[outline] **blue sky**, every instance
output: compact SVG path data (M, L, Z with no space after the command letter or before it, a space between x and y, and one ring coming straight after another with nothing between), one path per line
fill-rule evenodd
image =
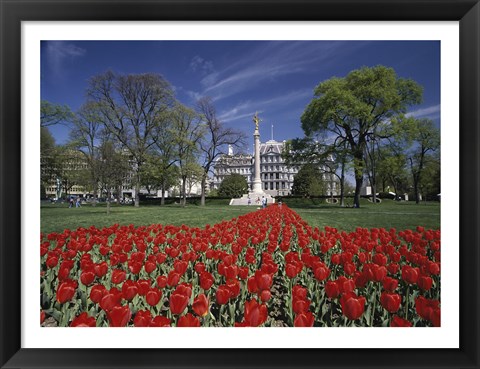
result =
M200 96L210 96L213 100L219 117L228 125L244 131L252 138L254 127L252 116L257 110L262 121L260 128L262 142L270 138L273 124L273 138L279 141L303 136L300 121L301 114L312 98L314 88L321 82L334 76L341 77L362 66L383 65L394 68L399 77L414 79L424 87L424 100L422 104L411 108L411 114L420 117L429 117L440 125L440 42L432 41L144 41L41 41L41 98L57 104L67 104L74 112L84 103L88 79L109 69L122 74L155 72L162 75L175 89L177 100L191 107ZM57 126L50 128L58 143L66 143L68 128Z

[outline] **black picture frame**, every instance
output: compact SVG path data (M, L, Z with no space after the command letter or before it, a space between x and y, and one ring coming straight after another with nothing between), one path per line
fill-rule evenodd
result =
M477 0L282 0L152 0L99 1L77 0L28 0L24 1L0 0L1 27L0 154L0 287L0 364L2 368L197 368L201 367L220 368L300 368L307 367L330 368L479 368L480 304L479 283L480 279L479 246L479 214L480 100L480 5ZM460 214L460 349L209 349L27 349L21 348L21 214L20 207L21 172L21 21L35 21L103 21L200 20L283 20L294 21L325 20L334 21L345 20L392 21L405 20L438 21L460 21L460 186L459 190Z

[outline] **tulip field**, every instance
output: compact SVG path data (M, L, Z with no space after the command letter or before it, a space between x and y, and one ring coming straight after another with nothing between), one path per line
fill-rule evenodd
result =
M361 228L348 232L329 227L320 228L310 226L296 212L285 205L273 205L204 228L161 224L135 227L115 225L99 229L94 226L44 234L40 238L40 325L67 327L374 327L440 327L440 231L421 228L403 230L376 228Z

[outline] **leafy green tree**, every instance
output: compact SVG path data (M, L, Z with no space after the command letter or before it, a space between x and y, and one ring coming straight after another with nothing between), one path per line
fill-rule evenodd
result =
M219 187L218 192L219 196L226 197L237 198L241 197L248 192L248 184L246 178L240 174L234 173L225 177L221 183Z
M428 198L437 200L438 196L441 192L440 180L441 174L441 170L440 161L437 155L429 155L425 161L420 183L419 188L422 194L424 194L426 199Z
M325 140L320 140L309 137L298 138L287 141L283 151L282 156L287 164L291 166L297 163L304 163L313 164L319 169L321 173L333 178L337 178L338 183L340 187L340 206L344 206L346 172L349 166L348 164L349 154L346 148L345 141L339 142L329 145L322 143Z
M405 114L409 106L420 103L422 96L422 86L410 79L398 78L394 70L384 66L377 66L372 68L366 67L350 72L347 76L342 78L334 77L319 84L314 91L314 97L305 110L301 117L302 127L306 135L310 136L317 133L326 133L334 137L335 142L346 141L348 152L353 158L355 184L354 207L360 207L359 199L365 171L365 159L367 140L386 138L386 134L382 128L387 123Z
M65 105L60 105L49 102L45 100L41 100L41 113L40 111L41 119L41 127L46 127L61 123L64 124L69 122L74 116L69 107Z
M153 137L154 137L154 145L152 149L153 153L152 154L155 159L155 163L156 169L150 168L156 172L155 176L159 179L158 185L161 191L161 205L165 205L165 193L171 187L176 185L179 178L179 173L178 168L175 164L179 161L176 154L177 145L176 144L177 133L172 113L170 113L167 119L162 119L157 126L155 126Z
M440 147L440 131L435 126L433 122L429 119L415 119L410 120L411 124L410 129L406 133L411 144L410 148L407 152L408 165L412 176L416 204L420 203L420 189L422 182L426 165L426 164L439 149Z
M406 157L402 152L398 152L390 148L385 148L381 150L378 165L378 177L383 181L383 191L387 191L387 187L393 186L393 192L398 196L401 191L406 191L408 183L408 173L406 169Z
M106 193L107 203L107 214L110 214L110 203L112 195L116 188L121 187L125 180L131 170L131 168L124 154L119 150L114 145L111 141L104 141L99 148L99 154L96 165L98 169L99 177L99 182L102 188L102 192Z
M103 74L95 76L90 79L87 93L89 100L97 103L100 118L105 128L112 136L117 141L128 151L133 164L135 196L135 206L139 207L139 195L141 184L141 168L151 147L155 144L155 137L156 129L162 121L168 118L168 114L174 104L173 90L170 84L161 76L154 73L122 75L109 71Z
M326 185L322 179L322 173L316 165L312 164L304 164L300 169L294 178L294 182L292 188L292 193L295 195L299 195L307 197L312 196L320 196L325 194L325 189Z
M178 169L175 165L167 166L164 165L164 157L158 155L158 153L148 155L145 162L142 166L141 171L142 184L147 190L149 194L153 191L157 190L161 190L163 199L164 199L165 193L169 188L176 185L179 178Z
M41 127L40 129L41 137L40 141L41 171L41 182L42 186L46 187L50 185L52 181L56 180L58 173L58 151L53 137L47 127Z
M193 163L197 163L198 147L199 143L204 134L203 126L199 123L200 117L195 111L179 103L177 103L171 114L175 134L173 138L175 147L175 156L176 156L182 184L181 183L182 205L186 206L187 181L191 173Z

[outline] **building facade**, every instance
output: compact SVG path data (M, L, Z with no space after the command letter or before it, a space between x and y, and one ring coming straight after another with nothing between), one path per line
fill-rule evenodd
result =
M280 142L274 140L270 140L264 143L260 143L260 176L262 183L262 188L264 192L272 196L286 196L291 194L295 176L299 170L302 164L287 166L282 156L282 152L286 141ZM231 174L235 173L243 175L246 178L250 191L252 188L254 177L254 159L253 155L245 154L234 154L230 148L228 154L219 157L215 163L214 168L214 173L211 184L211 188L218 189L225 177ZM325 173L322 179L326 183L328 195L332 194L337 195L337 182L334 180L333 175Z

